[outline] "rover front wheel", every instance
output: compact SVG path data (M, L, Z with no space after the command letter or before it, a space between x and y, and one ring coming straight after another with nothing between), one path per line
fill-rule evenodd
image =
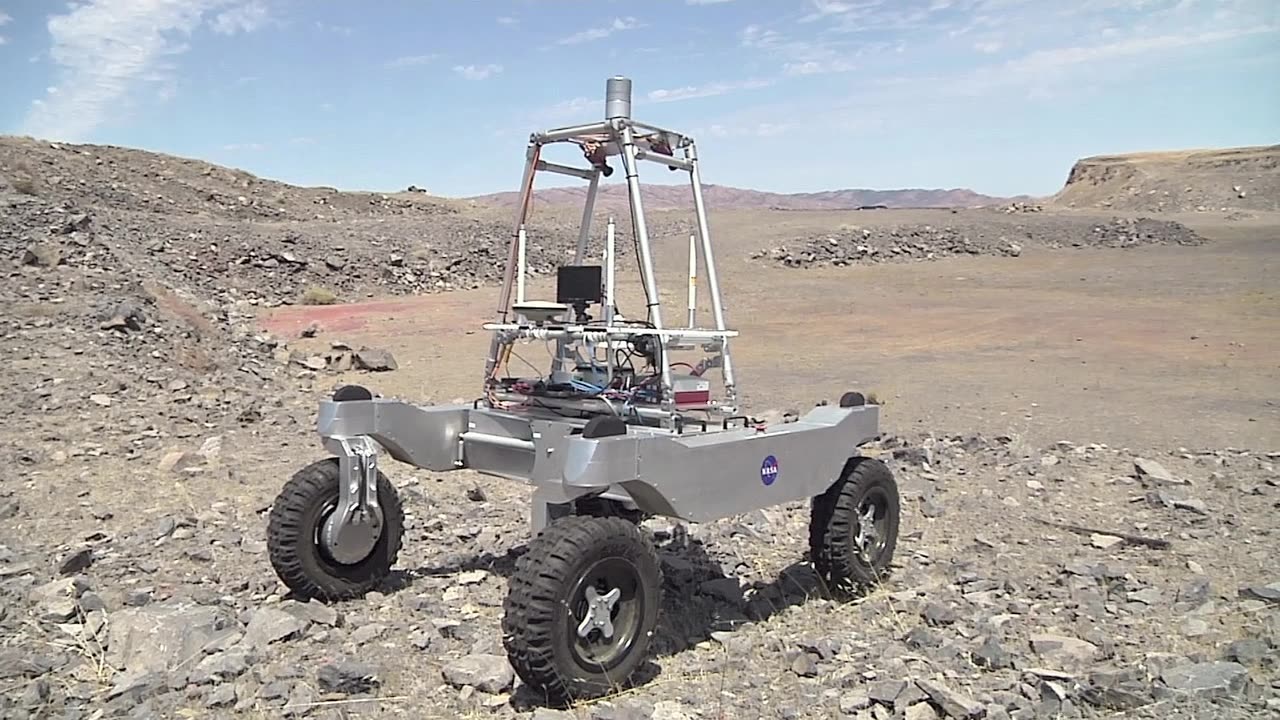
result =
M345 557L338 559L324 547L320 536L325 524L338 505L340 492L340 472L338 458L328 458L302 468L288 481L272 505L268 523L267 542L270 561L279 578L299 597L328 601L343 600L359 597L376 588L389 574L401 547L404 519L402 504L395 488L380 470L377 476L377 497L382 516L380 532L367 553L357 558Z
M899 492L891 472L883 462L874 458L856 457L847 461L841 476L822 494L813 499L810 524L810 552L817 574L835 592L847 592L878 583L887 575L896 546L900 516Z
M523 682L556 704L596 697L627 686L647 656L658 617L662 577L656 550L636 525L617 517L568 516L550 524L532 540L510 580L502 624L504 645L513 668Z

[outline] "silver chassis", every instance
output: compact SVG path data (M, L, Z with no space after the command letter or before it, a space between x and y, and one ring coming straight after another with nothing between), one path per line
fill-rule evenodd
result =
M423 406L361 392L320 403L318 429L326 448L340 458L341 488L338 510L323 529L323 542L336 559L356 559L375 545L383 522L377 499L377 447L399 461L434 472L465 469L533 484L531 525L536 533L557 517L572 512L574 500L593 496L615 501L646 514L704 522L821 494L837 481L851 455L879 434L879 407L850 392L836 405L821 404L792 422L765 427L739 415L729 340L738 333L727 328L704 204L696 144L690 137L631 119L631 82L613 77L607 83L605 121L530 135L518 209L495 320L483 326L494 335L485 367L484 398L467 405ZM574 264L584 263L599 182L610 156L620 156L625 174L650 327L612 323L613 256L609 256L605 325L532 324L513 310L513 292L523 294L526 222L536 173L544 170L589 181ZM646 407L628 406L624 414L606 401L586 411L578 401L502 402L496 376L504 348L520 340L555 340L557 365L570 343L607 343L643 335L656 339L663 350L700 347L713 355L706 367L720 367L724 396L698 408L675 408L669 363L663 362L658 402ZM687 328L664 326L640 189L638 166L641 159L688 173L698 231L690 252L690 303ZM705 270L714 328L694 327L694 262L700 259ZM585 169L547 162L540 157L544 146L566 142L579 144L592 167ZM621 435L586 438L582 432L592 414L632 418ZM688 420L693 411L707 419Z
M547 413L510 412L472 405L419 406L402 400L376 398L368 400L324 401L320 404L319 431L328 446L340 452L361 440L373 440L395 460L433 472L472 469L485 474L530 482L533 486L531 525L535 534L557 517L570 513L572 501L592 495L614 500L644 513L694 522L706 522L821 494L838 479L848 459L878 434L879 407L875 405L819 405L792 422L768 426L739 419L703 429L701 424L684 424L679 430L631 424L624 435L587 439L581 432L586 423ZM354 477L342 488L358 487L361 478ZM355 476L359 463L351 462L349 471Z

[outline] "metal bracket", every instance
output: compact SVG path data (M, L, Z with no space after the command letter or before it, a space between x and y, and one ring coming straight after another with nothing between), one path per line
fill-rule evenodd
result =
M352 564L363 560L373 549L382 535L383 515L377 499L377 485L378 473L376 444L368 437L358 436L350 438L332 438L339 444L342 454L339 458L340 471L339 475L340 493L337 506L324 522L321 534L322 545L332 559L343 564Z

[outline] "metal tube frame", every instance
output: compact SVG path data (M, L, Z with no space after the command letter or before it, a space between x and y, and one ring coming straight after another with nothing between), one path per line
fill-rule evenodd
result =
M725 396L718 410L729 415L737 412L738 392L727 339L738 334L727 327L703 193L696 144L689 136L619 115L600 122L531 133L512 238L495 322L484 324L494 335L486 368L486 392L490 391L502 346L519 338L556 339L556 365L564 358L567 343L576 339L602 341L634 335L654 335L661 349L660 412L672 422L675 414L671 367L667 359L669 347L684 340L702 339L704 348L718 351ZM580 168L541 160L540 155L544 146L561 142L598 143L604 141L608 156L618 155L623 165L643 287L646 297L646 312L653 329L631 327L624 330L612 328L613 308L606 309L609 331L580 327L557 331L521 327L509 321L517 261L521 259L522 238L537 172L543 171L589 180L574 257L575 264L584 264L602 172L600 167ZM690 254L690 304L696 307L695 264L699 255L705 271L715 330L695 329L695 307L689 307L689 332L664 328L650 239L642 201L638 167L641 160L688 172L696 219L696 232ZM659 135L683 151L684 157L663 154L639 145L638 136ZM610 251L604 261L611 266L617 259Z

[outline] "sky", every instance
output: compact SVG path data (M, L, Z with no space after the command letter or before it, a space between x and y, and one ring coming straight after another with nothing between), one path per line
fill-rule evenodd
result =
M602 119L606 77L623 74L634 81L633 117L695 137L705 182L779 192L807 192L843 188L967 188L994 195L1046 195L1058 190L1078 157L1118 152L1278 143L1280 134L1280 0L651 0L647 2L519 0L0 0L0 132L63 141L127 146L199 158L298 184L391 192L413 184L443 196L466 196L517 188L530 132ZM671 183L676 178L657 165L642 165L641 181ZM575 184L577 179L540 174L539 186ZM551 159L581 159L568 147Z

